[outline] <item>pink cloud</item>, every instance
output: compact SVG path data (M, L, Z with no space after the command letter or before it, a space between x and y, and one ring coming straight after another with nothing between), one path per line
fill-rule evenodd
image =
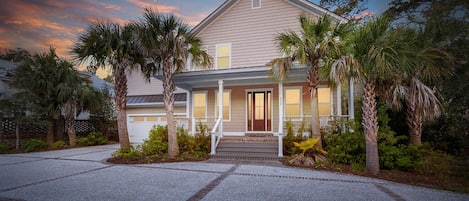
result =
M148 2L144 0L126 0L129 2L136 5L141 8L152 8L159 12L164 13L172 13L178 10L179 8L175 6L166 5L160 4L155 3L157 2Z

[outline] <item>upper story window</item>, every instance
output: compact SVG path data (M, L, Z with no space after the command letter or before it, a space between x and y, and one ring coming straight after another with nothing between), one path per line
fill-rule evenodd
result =
M293 119L300 119L302 116L301 104L302 102L302 91L301 87L293 87L289 88L286 88L284 98L285 96L285 117Z
M221 68L230 68L231 66L231 44L227 43L228 44L217 44L216 47L216 68L220 69Z
M261 0L252 0L252 8L260 8L261 6Z
M330 116L331 114L331 97L330 88L318 88L318 111L320 116Z

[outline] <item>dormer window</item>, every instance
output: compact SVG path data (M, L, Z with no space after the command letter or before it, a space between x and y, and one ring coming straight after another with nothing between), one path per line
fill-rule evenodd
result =
M252 7L253 9L258 8L262 7L261 6L261 0L252 0Z

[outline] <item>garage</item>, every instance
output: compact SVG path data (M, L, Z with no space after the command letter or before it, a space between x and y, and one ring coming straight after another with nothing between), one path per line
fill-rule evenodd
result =
M143 140L148 138L149 132L153 127L153 126L160 125L167 125L166 116L150 115L129 115L127 119L128 120L127 124L129 137L131 143L143 143Z

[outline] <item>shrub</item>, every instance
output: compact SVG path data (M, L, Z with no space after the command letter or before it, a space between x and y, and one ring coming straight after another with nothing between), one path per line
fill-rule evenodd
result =
M50 147L50 148L55 149L62 149L67 147L68 146L67 143L63 142L65 141L60 140L58 141L53 143Z
M180 153L192 153L196 151L196 144L195 137L191 135L189 135L187 130L181 127L179 128L177 128L177 139Z
M48 146L47 145L44 141L37 139L30 139L21 145L21 148L26 152L30 152L39 150L44 148Z
M142 150L145 155L153 156L154 155L159 155L165 153L167 153L168 145L168 131L167 126L163 126L159 125L155 127L154 127L150 130L149 137L148 139L145 139L143 144L142 145Z
M5 142L0 142L0 153L5 153L10 150L10 148L9 144L8 144Z
M293 126L293 123L289 120L285 122L285 125L287 130L287 134L283 139L283 151L285 155L292 155L296 154L301 153L301 150L294 146L294 142L298 142L297 143L302 141L306 139L302 136L302 133L299 133L295 134Z
M121 148L112 153L112 157L119 157L127 159L134 159L142 157L142 151L140 146L135 147L135 148L132 146L128 148Z
M194 135L196 144L196 151L201 152L200 154L201 156L203 152L205 155L210 152L211 137L208 131L208 126L199 122L197 125L196 129L197 133Z
M331 162L335 163L348 164L363 164L365 161L365 146L364 135L362 132L358 132L350 133L352 132L347 132L343 134L336 133L332 134L325 139L327 149L328 153L328 158Z
M104 136L99 132L92 132L87 135L83 137L79 137L77 140L77 144L83 146L90 146L107 144L107 140L105 136Z

